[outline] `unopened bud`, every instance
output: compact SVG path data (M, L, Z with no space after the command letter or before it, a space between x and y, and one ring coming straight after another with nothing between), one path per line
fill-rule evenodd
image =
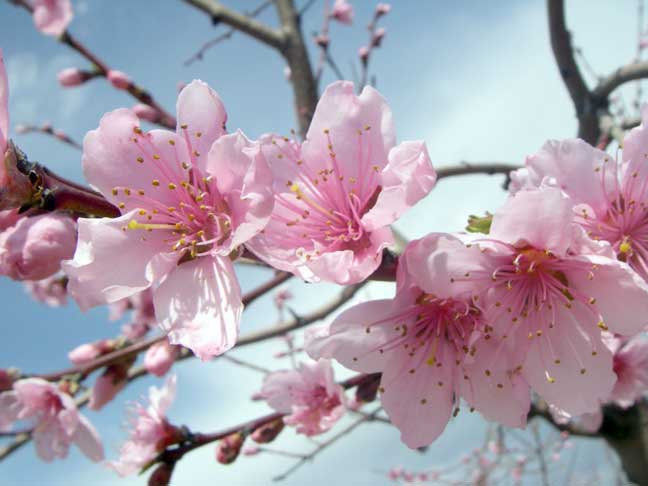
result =
M358 56L364 65L367 61L369 57L369 52L370 54L369 48L365 46L362 46L358 51Z
M73 87L78 86L86 82L91 76L89 72L85 71L75 68L66 68L61 71L57 74L57 78L61 86L66 87Z
M115 70L110 70L107 74L107 78L112 85L117 89L124 90L128 89L131 86L132 82L129 76L125 73L121 71Z
M319 35L315 37L315 41L317 45L323 48L327 48L329 44L329 37L325 35Z
M284 423L282 417L275 420L259 427L252 432L251 436L252 440L258 443L262 444L269 443L275 440L278 435L280 434L284 427Z
M239 431L226 437L219 442L216 449L216 460L222 464L230 464L234 462L238 456L244 443L244 436Z
M161 463L153 472L149 478L148 482L148 486L169 486L171 479L173 473L174 465L166 463Z
M372 40L372 44L375 48L380 46L382 41L386 34L386 30L382 27L377 29L374 33Z
M179 347L171 344L165 338L163 341L156 343L149 348L146 353L144 359L144 366L149 372L157 376L163 376L168 372L177 358L179 351Z
M349 25L352 23L354 12L353 6L345 0L335 0L331 14L331 17L341 23Z
M98 377L92 389L91 395L88 407L93 410L100 410L106 404L112 400L125 386L127 382L128 371L135 359L129 359L129 360L111 365L107 367L103 374Z
M149 105L141 103L135 105L132 109L138 118L142 120L148 121L154 123L158 121L160 117L159 111L155 109Z
M377 17L379 17L383 15L385 15L390 12L391 8L391 5L387 3L378 3L376 7L375 12Z

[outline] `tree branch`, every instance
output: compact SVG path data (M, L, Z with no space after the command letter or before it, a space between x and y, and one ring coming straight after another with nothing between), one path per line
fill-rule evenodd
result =
M615 89L628 82L645 78L648 78L648 61L638 61L621 67L603 79L592 92L593 96L597 98L607 98Z

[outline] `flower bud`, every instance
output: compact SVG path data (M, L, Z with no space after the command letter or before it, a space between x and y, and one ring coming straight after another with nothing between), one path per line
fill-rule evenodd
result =
M70 361L76 365L83 364L93 360L100 355L100 351L95 343L85 343L75 348L67 354Z
M275 440L278 435L280 434L284 427L284 422L282 418L278 418L278 419L263 425L254 430L251 435L252 440L258 443L262 444L269 443Z
M337 21L344 24L349 25L352 23L354 12L353 6L345 0L335 0L331 14L331 17Z
M390 12L391 8L391 5L387 3L380 3L376 5L375 13L377 17L379 17L383 15L385 15Z
M134 105L132 109L138 118L142 120L148 121L154 123L158 121L160 117L160 115L158 111L149 105L141 103Z
M148 481L148 486L169 486L173 472L174 466L173 464L164 463L160 463L156 469L152 473Z
M319 46L323 48L327 48L329 44L329 37L325 35L319 35L315 37L315 43Z
M88 407L93 410L100 410L106 404L112 400L125 386L127 382L128 371L134 360L115 364L108 366L102 375L98 377L92 389L91 395Z
M115 70L110 70L107 74L107 79L116 89L125 90L131 86L132 82L129 76L125 73L121 71Z
M239 431L226 437L219 442L216 449L216 460L222 464L230 464L236 460L240 452L244 442L244 437Z
M91 77L89 72L81 70L77 68L66 68L61 71L57 74L57 78L61 86L66 87L73 87L78 86L86 82Z
M144 367L151 373L160 377L166 374L170 370L178 355L179 349L177 346L171 345L167 339L164 339L163 341L153 344L147 351L144 358Z
M50 276L59 271L61 261L72 258L76 247L76 224L71 218L55 214L46 214L37 216L21 218L13 227L0 234L0 274L6 275L15 280L39 280Z
M366 63L369 57L369 52L370 54L369 48L365 46L361 46L358 51L358 55L360 59L363 64L367 64Z
M0 392L5 391L12 389L13 384L17 377L17 373L15 369L0 369Z
M384 28L380 27L374 32L372 40L372 44L375 48L380 46L382 41L386 34L386 30Z

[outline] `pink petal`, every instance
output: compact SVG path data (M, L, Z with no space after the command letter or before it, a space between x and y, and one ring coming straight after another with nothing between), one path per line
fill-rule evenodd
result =
M104 452L100 437L97 431L84 415L79 415L79 422L72 439L82 452L90 459L95 462L98 462L104 459Z
M177 99L177 133L179 137L187 141L191 148L192 152L199 152L196 158L198 166L203 169L212 144L226 132L225 127L227 119L225 108L218 94L202 81L194 80L182 89Z
M227 258L205 256L179 265L170 273L166 279L154 292L154 303L157 317L161 326L168 331L170 342L188 347L201 359L206 360L223 353L234 345L238 336L241 315L243 308L240 291L231 260Z
M31 5L33 8L33 17L36 28L44 34L58 37L62 35L73 18L73 14L72 5L70 0L31 0Z
M363 216L362 221L368 231L390 224L400 217L407 210L428 194L436 182L436 173L433 168L424 141L411 141L402 143L390 150L388 163L381 173L379 185L382 189L373 208Z
M150 408L154 411L154 415L161 419L165 417L176 396L177 380L177 375L170 375L165 381L164 386L159 388L153 386L149 387L149 398Z
M149 287L156 277L163 275L176 261L172 259L165 259L163 255L155 255L166 249L161 232L146 232L146 241L141 241L141 231L123 229L133 217L131 212L117 219L78 219L78 246L73 259L63 263L63 268L69 279L68 290L83 310L105 303L112 303L136 293Z
M7 391L0 393L0 432L2 432L10 430L13 424L17 419L21 408L21 404L15 391Z
M511 244L517 247L532 246L538 249L549 250L555 254L561 256L565 254L572 241L572 233L569 229L574 217L569 200L557 189L547 187L539 190L522 191L509 198L493 217L489 237L498 240Z
M8 107L9 85L4 63L3 54L2 50L0 48L0 158L4 159L4 153L5 153L9 136L9 116Z
M235 248L259 233L266 225L270 218L274 205L274 195L272 191L273 177L258 144L251 142L240 130L232 134L223 136L214 143L208 155L207 166L207 171L216 176L218 190L225 198L228 204L233 221L232 225L234 232L231 244L231 249Z
M648 104L644 103L641 108L641 116L642 122L639 126L632 129L625 137L623 143L623 161L633 161L636 163L641 163L645 160L645 155L648 151Z
M281 413L291 413L293 401L291 390L300 389L304 386L299 372L292 370L283 370L268 374L264 380L261 393L268 403L269 406Z
M57 458L63 458L67 457L69 446L69 439L56 420L50 420L45 422L41 422L35 429L32 435L37 453L40 458L46 462L50 462Z

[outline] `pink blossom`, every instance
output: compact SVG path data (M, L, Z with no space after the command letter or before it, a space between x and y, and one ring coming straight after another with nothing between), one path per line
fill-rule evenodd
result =
M76 365L87 363L104 354L111 352L115 350L115 342L110 339L104 339L89 343L85 343L78 346L68 353L68 359Z
M27 0L33 10L33 17L36 28L44 34L59 37L64 33L73 17L73 12L72 5L70 0Z
M154 123L160 118L160 113L155 109L149 105L141 103L133 106L132 110L140 119Z
M354 15L354 8L348 1L344 0L335 0L332 10L331 15L332 18L343 24L351 25Z
M57 78L62 87L74 87L83 84L88 78L87 74L77 68L66 68L58 73Z
M6 275L15 280L38 280L47 278L61 269L61 261L72 257L76 243L76 226L74 220L68 217L57 214L45 214L32 217L24 217L18 220L16 225L0 234L0 274Z
M114 88L121 90L126 90L132 85L132 81L129 76L125 73L121 71L115 70L109 70L106 76L108 80Z
M113 400L116 395L126 386L128 374L132 361L125 363L119 363L108 366L104 372L98 377L93 385L88 406L92 410L100 410L108 403Z
M67 301L66 278L58 273L41 280L23 282L26 290L34 300L45 304L51 307L60 307L66 305Z
M491 335L498 349L497 357L508 357L513 363L510 373L519 374L546 401L572 415L594 412L609 395L616 380L612 364L612 354L602 341L601 330L609 330L628 336L643 330L648 318L648 286L627 264L617 260L609 244L588 239L580 226L575 223L571 201L556 188L545 187L539 190L520 191L508 200L494 216L488 238L479 241L479 258L472 261L453 259L454 270L450 273L453 285L469 286L476 305L482 309L492 329Z
M144 366L149 372L157 376L164 376L171 368L178 356L180 351L179 347L171 344L166 339L151 346L147 351L144 358Z
M436 174L430 162L424 142L405 142L395 147L395 136L391 113L384 99L375 89L366 86L358 97L351 82L335 82L327 88L319 101L305 141L301 144L283 137L267 136L262 141L263 149L275 174L275 209L269 224L262 233L248 244L248 248L273 267L292 272L308 281L328 281L343 284L352 284L364 280L380 265L383 249L392 243L390 224L431 190L436 180Z
M121 476L126 476L137 472L152 459L169 445L176 443L181 439L181 433L179 429L169 423L166 417L167 412L175 398L176 390L176 376L169 376L162 388L150 387L147 406L136 403L129 409L131 430L128 440L121 446L119 459L115 461L110 461L106 464Z
M528 387L517 374L510 373L507 359L495 360L499 348L490 337L492 329L472 302L469 286L450 284L449 272L454 269L452 264L479 258L480 252L476 247L468 248L458 239L450 235L433 234L410 243L399 260L396 298L370 301L355 306L339 315L331 325L328 336L320 332L310 336L306 348L311 357L333 357L347 368L366 373L381 372L380 392L382 404L391 421L401 432L401 438L411 449L427 445L440 435L462 398L488 418L512 427L524 425L530 402Z
M335 382L331 363L327 360L321 360L316 363L302 363L298 370L280 371L272 373L266 377L261 391L270 406L277 411L288 415L283 420L287 425L296 426L297 432L310 436L320 434L330 429L342 416L345 410L345 397L342 387Z
M377 16L380 16L388 14L391 10L391 5L387 3L377 3L375 11Z
M179 94L177 134L162 129L144 133L135 114L127 109L116 110L103 116L98 129L89 133L84 140L83 165L86 179L122 210L122 216L115 219L79 219L79 243L73 260L66 263L65 270L70 278L68 288L82 309L105 303L113 303L151 287L157 322L168 332L171 343L187 346L203 360L231 349L237 339L242 307L240 290L231 261L242 244L262 230L269 218L273 207L272 177L258 145L248 140L243 133L225 134L226 113L218 95L202 82L194 81Z
M34 422L33 437L36 450L40 458L48 462L58 458L66 458L70 444L74 443L90 459L96 462L103 459L103 449L97 432L88 420L79 413L73 398L59 389L56 385L39 378L29 378L20 380L14 383L12 391L0 393L0 425L26 419Z
M9 118L8 105L9 87L8 80L5 68L2 49L0 49L0 157L5 158L9 136Z
M618 378L608 400L623 408L627 408L648 392L648 339L643 335L639 335L632 338L613 337L605 341L613 353L613 369Z

